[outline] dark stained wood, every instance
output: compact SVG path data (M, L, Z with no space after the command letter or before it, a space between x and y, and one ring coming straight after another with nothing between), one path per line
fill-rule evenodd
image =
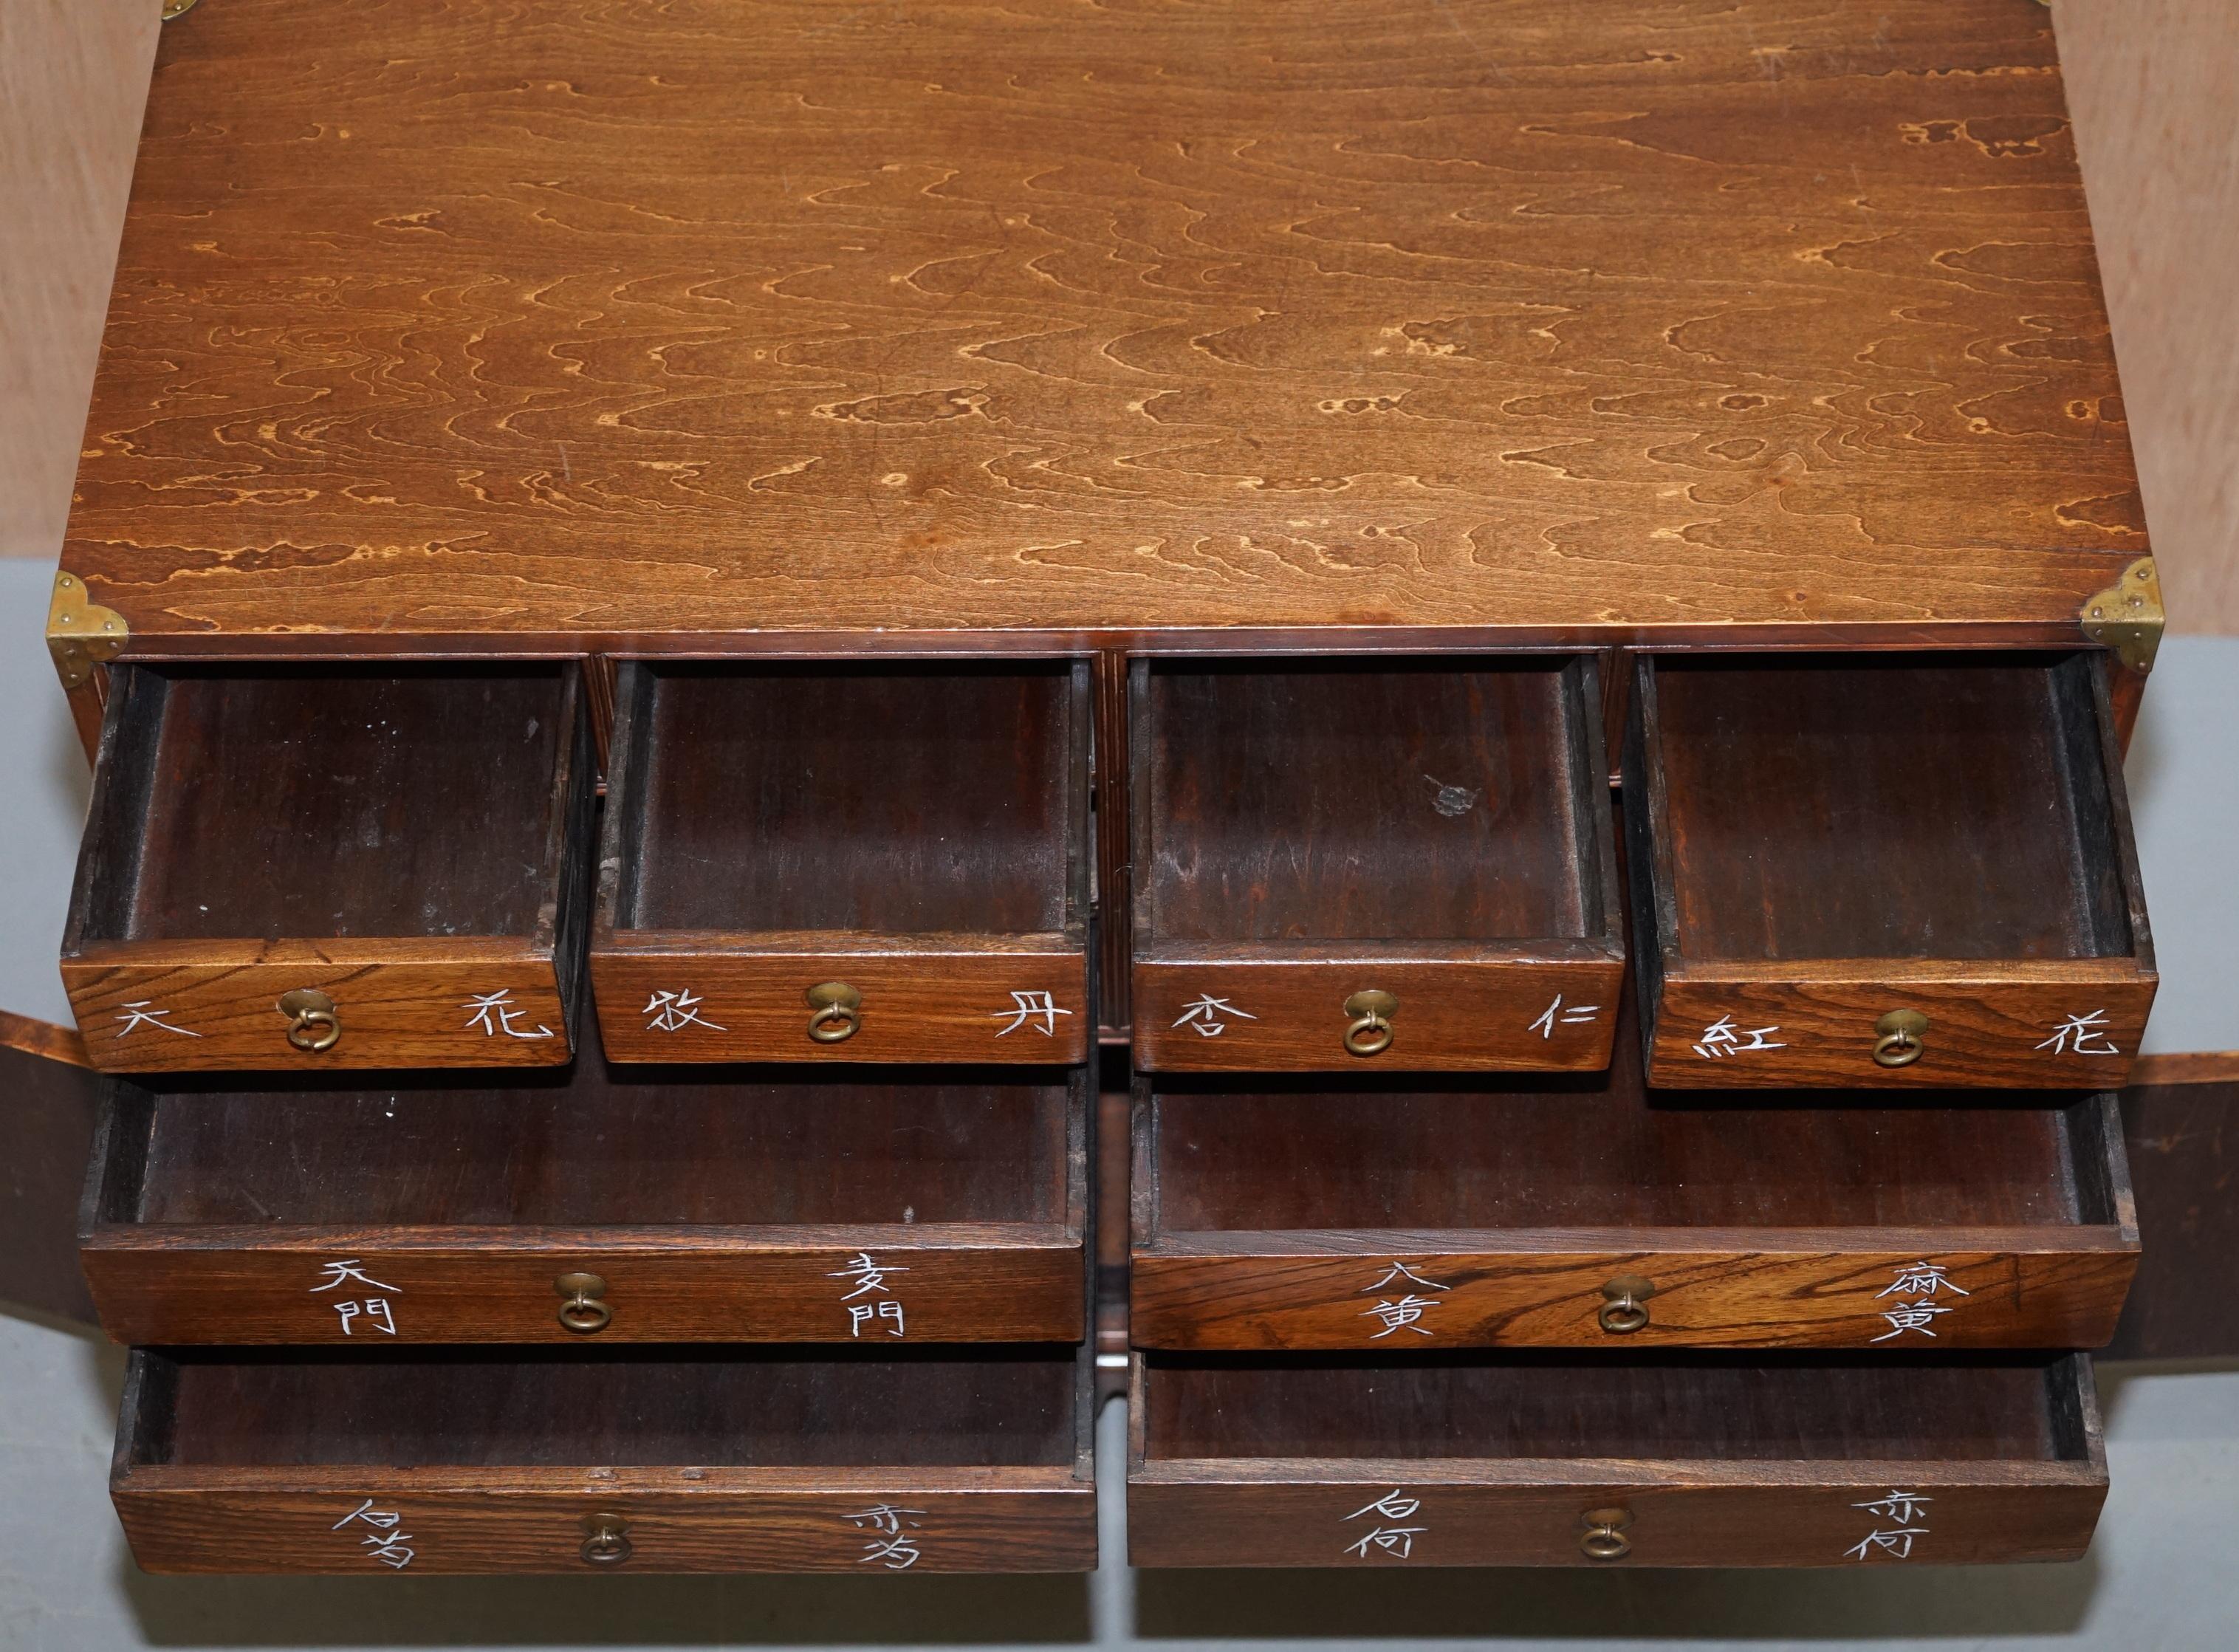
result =
M0 1301L90 1324L96 1314L77 1260L74 1217L96 1124L97 1078L90 1069L75 1031L0 1011L0 1097L4 1097L6 1148L0 1151Z
M133 1355L112 1474L111 1492L140 1565L151 1571L412 1572L1085 1570L1096 1564L1087 1360L1073 1349L1046 1346L867 1357L748 1350L409 1355L383 1357L196 1352ZM617 1567L595 1567L582 1556L588 1516L619 1516L633 1550Z
M83 1230L85 1270L111 1336L140 1343L647 1343L701 1341L899 1342L1071 1340L1084 1336L1089 1188L1088 1079L1084 1071L709 1068L609 1065L592 1051L564 1075L409 1075L375 1089L284 1079L112 1085ZM573 1271L600 1275L611 1322L587 1335L562 1327L555 1277Z
M1160 1069L1467 1068L1596 1068L1607 1065L1623 972L1623 926L1608 808L1595 660L1539 657L1495 660L1137 661L1133 698L1134 1045L1138 1065ZM1346 999L1365 988L1397 997L1390 1048L1365 1059L1345 1050Z
M1094 657L1093 782L1096 895L1093 919L1099 939L1096 957L1100 1030L1124 1031L1131 1026L1130 997L1133 933L1132 742L1129 731L1131 673L1129 656L1122 650L1104 650Z
M112 697L62 952L62 970L93 1064L110 1071L547 1065L568 1059L589 897L588 859L595 778L577 665L126 668ZM325 1053L294 1049L276 1001L296 986L325 990L336 1001L342 1039ZM469 1000L504 990L511 999L480 1018Z
M2017 0L1768 1L1676 12L1660 0L1337 0L1313 9L920 0L834 17L823 0L508 0L327 8L309 0L228 0L167 30L154 79L64 557L145 650L732 649L839 637L874 649L930 636L1196 639L1206 631L1313 626L1559 643L1763 640L2057 642L2147 541L2049 16Z
M591 953L608 1052L621 1060L1068 1061L1084 1058L1097 1028L1088 994L1090 669L1083 660L718 667L634 664L623 666ZM844 1043L811 1039L809 988L838 979L861 993L860 1026ZM664 1006L680 992L695 1001L689 1017ZM1041 1004L1049 1012L1022 1019L1021 1006Z
M1935 661L1920 656L1775 659L1638 657L1624 783L1636 938L1652 1084L2116 1086L2134 1059L2157 979L2105 686L2093 657L1982 654ZM1930 1017L1923 1057L1908 1066L1882 1067L1871 1058L1879 1016L1909 1007ZM2091 1018L2083 1031L2061 1030L2070 1017Z
M2239 1357L2239 1081L2137 1085L2123 1093L2122 1108L2145 1254L2106 1357L2123 1359L2229 1359Z
M2073 1355L1952 1360L1661 1356L1597 1360L1515 1355L1385 1359L1138 1354L1134 1370L1129 1481L1130 1560L1136 1565L1847 1565L2076 1558L2088 1543L2107 1488L2089 1359ZM1630 1553L1598 1562L1581 1551L1589 1510L1621 1509ZM1870 1535L1912 1529L1904 1554ZM1904 1503L1900 1517L1870 1505L1895 1496Z

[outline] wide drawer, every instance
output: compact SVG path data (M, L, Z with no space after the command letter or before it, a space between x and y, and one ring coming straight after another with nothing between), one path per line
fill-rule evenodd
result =
M128 1371L111 1479L112 1497L138 1563L149 1572L442 1572L1073 1571L1097 1563L1088 1354L1074 1348L1040 1346L973 1351L804 1354L767 1350L356 1354L135 1350Z
M1849 1347L1893 1352L1961 1348L2100 1346L2110 1339L2140 1254L2116 1098L1864 1095L1651 1097L1622 1053L1612 1082L1550 1091L1523 1081L1455 1081L1402 1090L1300 1080L1171 1077L1139 1080L1133 1104L1132 1336L1139 1347L1428 1350L1454 1345Z
M568 1061L589 895L588 863L595 776L578 665L557 663L495 666L116 667L62 956L62 972L91 1061L110 1071L548 1065Z
M1596 1070L1609 1061L1624 954L1595 660L1527 656L1510 660L1135 660L1131 680L1133 894L1132 1004L1135 1063L1153 1070L1304 1071L1352 1068Z
M1135 1566L1853 1566L2074 1559L2087 1548L2108 1486L2090 1360L2082 1355L1883 1359L1817 1357L1436 1355L1410 1360L1153 1353L1133 1357L1128 1498L1129 1558Z
M1086 955L1090 901L1088 667L1085 661L626 664L621 668L591 963L608 1052L619 1060L1067 1063L1084 1058L1096 1034Z
M2157 982L2106 687L2096 655L1638 659L1626 743L1624 790L1634 929L1652 1084L1662 1085L1979 1085L2120 1087L2136 1055Z
M408 1076L376 1089L282 1079L108 1083L81 1232L83 1268L106 1330L126 1343L380 1345L409 1343L1073 1341L1085 1335L1088 1081L1085 1069L708 1069L612 1065L592 1050L566 1074Z

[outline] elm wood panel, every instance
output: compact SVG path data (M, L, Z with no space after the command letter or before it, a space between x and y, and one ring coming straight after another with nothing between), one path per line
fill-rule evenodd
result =
M1161 946L1133 966L1133 1052L1139 1066L1161 1071L1331 1071L1376 1067L1483 1071L1598 1070L1609 1065L1625 970L1622 945L1603 947L1588 943L1529 949L1457 948L1443 958L1431 945L1336 942L1312 957L1269 957L1287 948L1260 946L1211 948ZM1385 990L1398 998L1390 1045L1374 1057L1357 1057L1344 1047L1346 998L1365 987ZM1544 1032L1533 1025L1552 1009L1591 1016L1574 1021L1552 1018ZM1225 1006L1218 1012L1192 1011L1208 996ZM1211 1036L1197 1030L1206 1024L1222 1029Z
M163 1344L589 1343L716 1342L867 1343L1076 1341L1085 1335L1083 1238L1078 1226L977 1224L804 1228L338 1229L148 1226L95 1231L83 1250L84 1272L109 1334L118 1342ZM562 1326L555 1277L569 1271L600 1275L612 1321L588 1335ZM328 1264L344 1259L383 1289L334 1279ZM851 1316L849 1297L864 1307L898 1304L902 1318ZM346 1317L334 1304L383 1299L386 1325L360 1307ZM869 1257L886 1282L867 1295L860 1264Z
M1357 1231L1278 1236L1174 1233L1134 1251L1130 1272L1130 1330L1136 1346L1186 1350L1387 1349L1397 1346L1841 1348L2100 1347L2110 1340L2139 1257L2136 1242L2097 1231L1631 1230L1489 1233ZM1598 1324L1606 1282L1630 1275L1651 1281L1648 1322L1638 1331L1612 1335ZM1923 1264L1938 1270L1935 1291L1892 1294L1905 1274ZM1935 1317L1901 1314L1916 1299L1933 1302ZM1412 1318L1377 1310L1397 1303L1416 1309Z
M2124 1359L2229 1359L2239 1356L2239 1198L2234 1198L2235 1120L2239 1120L2239 1083L2230 1082L2226 1064L2224 1081L2135 1085L2121 1098L2128 1153L2136 1179L2139 1222L2146 1250L2108 1357Z
M515 1067L562 1065L572 1059L572 984L561 979L561 959L526 941L459 939L388 942L192 942L88 947L61 968L93 1065L115 1072L180 1072L248 1068L310 1072L386 1067ZM325 1052L298 1050L287 1040L290 1021L276 1009L280 996L300 986L324 991L336 1001L341 1039ZM476 1003L502 996L485 1016Z
M468 637L686 639L721 633L1161 632L1328 623L1717 636L1738 626L1830 625L1847 640L1983 624L2067 637L2083 603L2147 545L2050 19L2010 0L1895 0L1868 15L1792 0L1676 16L1657 2L1342 0L1303 20L1245 5L1117 11L1085 27L1070 4L927 0L834 23L814 0L628 10L619 29L605 1L466 9L428 0L304 26L306 0L238 0L166 32L148 111L64 557L143 645L445 646ZM1498 38L1499 75L1467 46Z
M6 1151L0 1154L0 1300L73 1320L91 1322L95 1310L76 1260L74 1238L76 1192L96 1130L97 1080L89 1068L76 1032L0 1010L0 1094L5 1094Z
M1060 934L996 936L701 935L621 933L591 956L591 971L605 1048L615 1059L644 1061L992 1062L1073 1063L1086 1059L1095 1032L1085 939ZM827 1045L811 1039L809 988L837 979L862 993L857 1032L841 1042ZM668 1030L660 1025L661 994L681 989L695 994L694 1018Z
M2120 959L2021 965L1970 961L1867 959L1757 968L1705 963L1665 972L1649 1045L1649 1082L1658 1086L1724 1088L1739 1085L1822 1085L1889 1088L1960 1085L2106 1089L2121 1086L2130 1071L2156 989L2158 977ZM1877 1018L1899 1008L1919 1010L1930 1018L1920 1058L1905 1067L1884 1067L1873 1059ZM1722 1018L1734 1039L1703 1043ZM2082 1033L2070 1025L2078 1017L2092 1018Z

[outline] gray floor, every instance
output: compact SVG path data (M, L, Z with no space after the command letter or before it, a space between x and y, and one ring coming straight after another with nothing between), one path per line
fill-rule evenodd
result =
M1125 1567L1120 1484L1125 1410L1115 1403L1100 1418L1105 1569L1091 1579L914 1578L155 1579L134 1569L109 1509L104 1489L121 1362L115 1351L69 1330L0 1315L0 1651L90 1652L134 1647L377 1648L437 1645L544 1647L1215 1643L1325 1646L1413 1642L1713 1648L1827 1644L1903 1648L2224 1649L2239 1642L2239 1565L2229 1555L2239 1521L2239 1370L2103 1372L2113 1489L2091 1555L2068 1567L1787 1572L1136 1573ZM2148 1050L2239 1049L2239 895L2228 872L2232 820L2239 818L2239 640L2176 639L2166 643L2129 768L2163 978ZM66 1020L54 962L84 797L85 772L38 637L50 567L0 560L0 847L10 868L0 911L0 1008Z

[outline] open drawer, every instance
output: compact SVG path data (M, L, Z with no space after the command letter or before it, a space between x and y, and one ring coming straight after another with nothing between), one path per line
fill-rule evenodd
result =
M82 1262L105 1329L123 1343L388 1345L402 1343L1073 1341L1085 1334L1088 1077L1077 1069L748 1070L613 1065L589 1052L569 1072L494 1076L476 1088L451 1075L413 1075L373 1090L340 1080L109 1082L81 1227Z
M1131 1562L1138 1566L1888 1565L2074 1559L2087 1549L2108 1486L2090 1358L2080 1355L1883 1359L1817 1357L1432 1355L1408 1360L1325 1357L1139 1353L1133 1361L1127 1513Z
M1403 1351L1483 1345L1853 1347L1894 1353L1957 1348L2097 1346L2110 1339L2140 1254L2116 1098L1814 1095L1807 1098L1645 1095L1623 1052L1611 1082L1555 1089L1477 1080L1399 1090L1313 1081L1170 1076L1139 1080L1133 1106L1132 1334L1137 1346L1208 1350L1322 1349Z
M1090 718L1086 661L624 664L621 668L591 963L608 1052L622 1060L1067 1063L1085 1058L1096 1033L1088 987Z
M2111 716L2097 656L2018 654L1637 659L1624 781L1637 948L1651 1083L1661 1085L1987 1085L2119 1088L2136 1055L2157 982Z
M548 1065L569 1060L589 892L588 860L595 778L578 665L567 664L116 667L62 955L62 972L91 1061L110 1071Z
M112 1497L138 1563L149 1572L440 1572L1070 1571L1096 1565L1090 1356L1084 1346L806 1354L776 1350L400 1351L386 1355L135 1350L128 1371L111 1477Z
M1511 659L1210 660L1137 660L1131 680L1133 892L1133 1025L1135 1063L1149 1070L1515 1069L1596 1070L1608 1062L1624 956L1595 660L1529 656Z

